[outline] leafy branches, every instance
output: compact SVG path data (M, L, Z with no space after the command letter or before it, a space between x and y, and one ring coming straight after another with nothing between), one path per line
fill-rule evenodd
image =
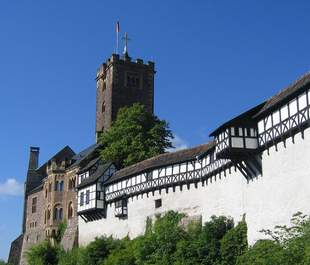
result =
M101 155L104 161L113 161L117 166L121 168L125 166L128 166L141 161L165 152L166 149L172 147L171 140L173 137L172 133L169 129L168 123L151 114L146 111L144 106L140 104L135 104L130 107L125 107L119 110L116 121L113 123L111 128L100 136L100 141L102 145Z

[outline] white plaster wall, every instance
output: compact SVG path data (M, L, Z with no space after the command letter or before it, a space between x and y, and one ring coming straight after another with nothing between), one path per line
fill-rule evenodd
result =
M252 243L263 236L258 231L262 229L272 228L276 225L280 225L289 224L292 215L298 211L308 214L310 213L310 129L305 130L305 139L302 138L300 133L295 136L295 143L292 142L292 139L286 139L286 149L282 143L278 144L278 152L273 146L269 151L269 156L266 150L263 154L263 176L250 182L246 186L246 206L247 220L249 227L249 241Z
M212 178L203 187L200 182L197 189L192 184L188 191L185 184L182 191L177 187L174 193L170 187L168 194L163 189L160 195L157 190L154 196L150 194L128 199L128 219L119 219L114 217L114 204L109 206L107 210L107 219L86 223L79 217L79 244L84 245L101 235L105 235L120 238L128 235L132 238L143 233L145 228L146 217L154 218L156 214L172 210L184 213L190 216L201 215L204 223L213 215L223 215L233 217L236 223L240 220L245 212L248 225L248 239L251 244L264 236L259 231L264 228L272 228L276 225L283 224L288 224L292 215L298 211L309 214L310 210L310 132L309 128L305 132L305 139L302 139L300 134L295 136L295 144L288 138L286 148L282 144L278 144L278 152L273 146L269 151L269 156L266 150L263 154L263 175L249 182L237 171L232 170L231 174L226 171L226 177L222 174ZM155 201L158 197L162 199L162 207L155 210Z

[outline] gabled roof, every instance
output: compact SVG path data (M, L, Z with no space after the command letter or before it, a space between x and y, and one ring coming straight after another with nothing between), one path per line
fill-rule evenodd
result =
M96 182L105 172L112 164L111 162L106 163L99 158L95 158L94 160L90 161L88 165L85 167L81 173L86 171L87 170L91 171L89 177L84 179L78 186L78 188L81 188L87 186Z
M264 102L258 105L239 115L223 124L213 131L210 135L210 136L214 136L218 134L219 132L228 127L235 126L241 126L245 124L247 125L251 125L251 120L254 125L255 121L251 119L254 115L260 111L266 102Z
M200 145L195 147L174 152L167 153L161 154L157 156L151 158L127 167L115 172L112 176L106 183L111 183L117 181L121 179L126 178L139 173L153 169L165 166L188 161L195 159L201 155L211 151L214 147L214 142L212 141L208 143Z
M31 192L42 184L42 180L46 177L47 173L46 172L48 161L53 160L59 161L66 160L70 160L75 154L75 152L68 146L66 146L62 149L37 169L35 170L28 170L27 176L26 187L26 192L27 194Z
M308 72L294 82L290 85L282 90L277 94L268 99L266 103L262 109L255 115L256 118L261 116L267 112L271 111L278 107L281 104L290 100L296 96L298 94L310 87L310 72Z
M98 144L94 144L90 146L83 150L79 153L72 157L73 163L70 167L71 168L72 168L78 165L88 159L96 150L100 145Z

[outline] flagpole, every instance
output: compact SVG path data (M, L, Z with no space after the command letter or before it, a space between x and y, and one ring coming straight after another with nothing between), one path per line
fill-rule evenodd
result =
M116 28L116 54L119 54L119 32L120 30L119 21L117 21Z

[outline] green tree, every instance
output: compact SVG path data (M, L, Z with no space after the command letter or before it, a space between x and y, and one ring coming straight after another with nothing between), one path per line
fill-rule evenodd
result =
M173 255L176 250L177 242L184 238L186 236L186 232L183 230L179 224L181 219L183 215L175 212L169 211L162 217L158 217L153 226L148 229L147 233L136 240L135 247L136 264L140 265L152 265L172 265L174 257Z
M5 261L1 260L0 261L0 265L6 265L7 263Z
M136 263L136 259L134 254L135 242L134 240L129 240L129 238L124 238L126 239L121 240L119 246L112 251L111 251L110 255L106 258L102 264L103 265L135 265Z
M104 260L108 257L113 250L119 248L120 241L116 240L111 237L99 237L101 238L97 238L84 248L80 250L78 265L88 265L90 264L94 265L98 265L102 264Z
M289 264L285 258L284 253L284 251L280 244L272 240L260 240L256 242L254 246L250 248L250 249L237 259L237 265L282 265Z
M247 251L248 244L247 243L247 225L244 217L243 220L239 222L237 226L230 230L226 233L221 241L221 264L224 265L235 265L236 263L237 257L241 256L243 254Z
M141 161L165 152L166 149L172 147L171 139L173 138L172 132L169 129L168 123L149 113L145 109L143 105L137 103L133 105L134 106L121 108L118 113L116 121L112 124L111 128L101 135L100 140L102 145L102 149L100 153L102 157L105 161L112 161L120 167L128 166Z

